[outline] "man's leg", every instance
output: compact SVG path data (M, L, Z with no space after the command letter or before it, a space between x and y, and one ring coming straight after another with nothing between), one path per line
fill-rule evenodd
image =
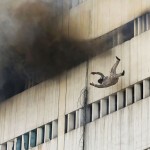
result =
M120 76L124 76L125 72L123 69L123 72L119 74L116 74L116 77L119 78Z
M111 69L110 75L111 74L116 74L116 69L120 61L120 59L116 56L117 61L116 62Z

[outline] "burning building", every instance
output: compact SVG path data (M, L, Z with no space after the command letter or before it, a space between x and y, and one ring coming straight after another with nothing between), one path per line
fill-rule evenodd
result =
M149 51L150 27L150 2L146 0L123 1L119 0L63 0L50 1L46 0L40 1L17 1L13 2L11 0L4 2L0 2L2 7L0 18L0 49L1 57L0 70L1 74L0 95L1 100L0 105L0 150L25 150L29 149L42 150L99 150L97 149L108 150L146 150L150 149L150 106L149 102L150 92L150 55ZM108 75L111 67L115 60L115 56L121 57L121 65L118 67L117 72L126 71L125 75L116 85L102 89L94 88L88 84L92 81L96 81L97 77L89 75L93 71L99 71Z

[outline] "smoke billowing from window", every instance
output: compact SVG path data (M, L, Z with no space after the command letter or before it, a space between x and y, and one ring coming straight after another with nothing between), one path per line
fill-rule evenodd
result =
M3 9L0 9L0 82L0 100L8 98L42 81L60 74L65 71L85 61L91 57L97 54L109 49L130 39L133 37L133 28L134 26L133 21L98 38L91 40L84 41L80 41L70 38L63 34L63 21L64 15L67 15L67 11L64 9L66 4L62 5L54 0L54 2L44 2L40 1L32 2L33 1L25 2L20 2L16 5L12 2L12 6L8 5L7 1L3 2L0 2L0 7ZM122 40L117 37L121 34ZM128 30L132 32L124 32Z
M54 76L59 74L68 69L86 60L89 54L87 53L85 43L73 40L66 37L62 34L62 30L60 26L62 22L62 16L58 15L62 11L60 6L53 3L39 2L27 2L12 8L8 11L3 10L0 16L0 77L1 81L0 86L0 99L5 99L13 95L22 91L27 88L30 84L34 85L46 79Z

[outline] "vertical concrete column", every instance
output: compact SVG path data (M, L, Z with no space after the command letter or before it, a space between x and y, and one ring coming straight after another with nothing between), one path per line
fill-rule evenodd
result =
M123 91L119 91L118 93L117 91L117 110L122 109L125 105L124 92Z
M16 148L17 138L15 138L14 141L14 150L16 150Z
M31 145L31 130L29 133L29 149L32 148Z
M52 122L52 139L57 137L58 135L58 120L56 120Z
M118 30L114 30L113 32L112 30L112 36L113 34L112 41L113 39L112 43L113 42L111 47L115 47L118 43Z
M137 35L139 35L142 31L142 19L143 18L139 17L137 19L137 26L138 28L137 33L138 31Z
M84 124L84 118L85 116L83 108L81 109L79 109L79 127L83 126Z
M24 150L25 150L24 145L24 136L22 134L22 138L21 149Z
M127 106L133 103L134 101L134 87L129 87L127 88L126 89L126 104Z
M134 36L137 36L138 34L138 24L137 17L134 21Z
M45 127L45 137L44 141L46 142L50 140L51 140L52 136L52 123L48 123L50 124L46 124Z
M142 91L143 93L142 87L140 83L138 83L134 85L134 102L135 102L142 99Z
M91 104L87 106L86 109L86 123L88 123L92 121L92 105Z
M76 118L75 119L75 128L78 128L79 126L79 111L78 109L75 113Z
M110 96L109 97L109 113L111 113L117 110L117 106L116 108L117 104L116 95L112 95Z
M8 143L7 141L7 150L13 150L14 144L14 142L13 141L9 141ZM23 149L22 148L22 150L23 150Z
M0 150L7 150L7 144L3 144L1 145L0 146Z
M66 96L66 73L64 73L60 78L60 91L59 96L60 94L59 98L60 96L59 101L59 112L58 116L59 114L58 118L59 122L58 120L58 150L64 150L64 144L65 128L65 112Z
M146 15L143 15L141 18L141 33L145 31L146 31Z
M149 30L150 28L150 16L148 12L146 15L146 30Z
M119 44L123 43L123 36L121 30L123 29L120 28L118 29L117 30L117 45L119 45Z
M41 126L43 127L37 128L37 145L44 143L44 138L45 134L44 136L45 132L45 126Z
M36 141L37 145L41 144L41 128L37 128L37 143Z
M108 114L109 112L109 100L107 99L101 99L101 117L102 117Z
M145 79L144 81L143 79L143 98L145 98L149 96L150 96L150 80L149 79Z
M100 102L94 102L92 105L92 121L93 121L99 118L100 114Z

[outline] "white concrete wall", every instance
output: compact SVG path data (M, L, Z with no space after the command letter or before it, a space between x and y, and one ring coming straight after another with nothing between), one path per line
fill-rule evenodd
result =
M17 95L5 101L0 104L0 112L1 110L0 117L0 135L1 133L0 139L0 143L2 143L9 140L22 134L38 127L42 125L52 121L56 119L58 119L58 111L59 91L59 78L55 78L55 79L44 82L23 92L23 93Z
M91 38L100 36L130 21L144 13L150 10L150 4L149 0L124 0L126 1L120 0L86 0L81 4L75 7L70 10L70 15L64 17L68 18L69 16L69 36L81 39L89 39Z
M150 116L149 118L150 110L150 98L146 98L146 99L140 101L123 109L106 116L93 122L88 124L86 127L87 132L85 141L86 145L86 150L94 150L98 149L105 150L143 150L149 147L150 147L150 139L149 141L150 135L149 137L150 129Z
M97 75L90 75L90 72L94 71L98 71L104 73L104 75L109 75L111 67L112 67L115 62L116 61L115 56L117 56L122 59L121 60L120 64L118 65L117 72L119 73L125 70L125 76L121 77L116 85L107 88L101 89L89 86L89 103L109 95L118 91L150 76L150 60L149 62L150 55L149 51L150 47L149 43L150 37L150 31L146 31L148 32L143 33L140 35L116 47L102 54L97 56L90 60L89 65L89 74L88 78L89 82L94 82L96 83L99 76Z

